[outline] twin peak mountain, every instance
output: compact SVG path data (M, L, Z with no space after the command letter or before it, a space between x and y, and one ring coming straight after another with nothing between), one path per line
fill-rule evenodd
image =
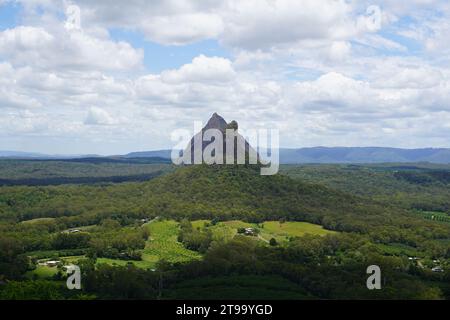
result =
M213 128L217 134L217 130L221 133L222 143L222 163L230 164L230 156L232 155L233 163L241 163L237 161L239 155L245 155L245 164L255 164L259 163L259 156L257 152L238 131L238 123L234 120L228 123L221 116L216 113L214 113L200 132L194 135L183 152L184 163L186 160L190 158L190 164L205 163L205 155L209 154L217 159L221 157L216 157L215 153L218 149L220 153L220 148L210 148L214 145L217 146L214 135L210 136L204 133ZM228 136L230 132L234 132L232 136ZM201 144L201 148L197 145Z

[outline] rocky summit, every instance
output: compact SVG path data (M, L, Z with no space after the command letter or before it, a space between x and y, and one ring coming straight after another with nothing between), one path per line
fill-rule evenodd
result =
M238 123L234 120L229 123L226 122L225 119L216 113L214 113L200 132L196 133L192 138L186 147L183 152L183 156L185 159L184 164L190 164L199 163L194 161L195 147L195 143L201 143L201 148L197 149L202 152L199 160L203 163L206 152L211 152L211 147L208 151L207 147L215 142L214 136L210 139L205 136L205 132L211 129L219 130L222 134L222 139L223 143L222 148L222 154L223 163L227 163L226 158L227 151L231 148L233 148L233 163L237 163L238 154L245 154L245 163L253 163L255 164L259 162L259 157L257 152L238 131ZM234 130L234 135L232 138L232 146L227 146L227 141L226 137L228 129ZM216 150L212 148L211 156L216 156L215 154Z

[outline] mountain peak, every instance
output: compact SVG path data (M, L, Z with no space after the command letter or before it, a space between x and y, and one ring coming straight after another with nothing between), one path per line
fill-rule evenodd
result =
M190 141L186 148L183 152L184 155L187 155L187 159L190 159L190 164L194 163L194 151L195 153L194 145L197 141L200 143L202 155L201 153L202 160L203 162L203 153L210 142L203 140L203 136L204 132L210 129L215 129L220 130L223 136L223 146L222 150L224 158L227 150L226 139L226 130L229 129L238 130L238 123L234 120L228 123L218 114L215 111L203 129L194 135ZM255 162L259 162L259 157L257 153L239 133L233 139L234 147L228 152L232 152L232 156L234 153L234 158L237 162L237 154L244 154L246 159L248 160L247 163L250 162L250 157L254 157L252 156L255 155ZM243 145L238 144L238 137L240 141L244 141ZM250 151L252 152L250 156Z
M227 124L225 120L219 115L215 112L208 121L205 127L204 126L204 130L211 129L218 129L224 132L227 127Z

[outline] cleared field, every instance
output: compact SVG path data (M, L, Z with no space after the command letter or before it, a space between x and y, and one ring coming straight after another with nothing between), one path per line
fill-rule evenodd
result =
M309 234L322 236L335 233L334 231L326 230L322 226L306 222L285 222L281 223L278 221L269 221L259 224L254 224L245 222L238 220L234 220L230 221L226 221L220 222L213 226L208 226L207 228L213 231L213 237L217 240L228 240L233 238L237 234L237 230L241 228L253 228L259 230L258 238L263 241L268 242L271 238L275 238L279 242L287 241L291 237L300 237ZM192 221L192 226L202 228L210 221L205 220Z
M320 225L313 224L306 222L287 222L281 223L278 221L268 221L263 223L263 231L281 236L302 236L306 234L319 235L323 236L324 235L335 233L334 231L326 230Z
M202 228L206 225L204 224L209 224L210 222L210 220L194 220L196 221L192 221L191 223L194 229L195 228Z
M50 222L56 219L52 218L35 218L37 219L26 220L21 222L21 223L26 224L33 224L46 222Z
M179 225L176 221L170 220L166 220L162 221L156 221L146 224L150 232L150 238L147 242L145 249L144 248L142 260L155 263L160 260L164 260L172 263L189 261L195 259L200 259L201 255L197 252L186 249L177 239L179 230Z
M31 279L34 278L45 279L49 279L53 277L58 271L57 267L53 267L43 266L38 265L35 270L29 271L26 274L27 277Z
M199 253L185 248L177 239L179 231L179 223L173 220L154 220L145 225L150 232L150 236L142 253L142 260L126 260L103 258L97 258L97 264L107 264L111 265L124 266L131 263L140 268L147 269L154 269L159 261L164 260L171 263L185 262L201 258L203 256ZM236 220L220 222L212 226L209 220L197 220L192 222L193 228L209 228L213 233L213 240L218 241L229 241L236 235L239 228L254 228L259 230L259 237L252 237L256 240L267 242L273 237L280 243L287 241L289 237L302 236L306 234L324 235L332 233L334 231L324 230L322 226L304 222L289 222L281 223L277 221L269 221L259 224L254 224ZM29 256L42 259L53 257L57 257L65 263L74 263L79 259L84 257L85 249L79 249L75 250L43 251L30 252ZM57 272L56 268L51 268L43 266L38 266L36 270L30 272L30 277L34 274L40 278L47 278L52 276ZM85 228L91 228L94 226L89 226Z
M228 221L220 222L220 223L235 229L242 228L253 227L256 225L254 224L245 222L238 220L230 220L232 221Z
M150 269L154 268L157 261L141 260L143 261L127 260L114 259L104 258L97 258L96 264L106 264L114 266L125 266L130 263L134 265L139 268L146 269Z
M97 259L97 264L105 263L111 265L124 266L130 263L134 264L136 267L146 269L155 269L158 261L164 260L173 263L190 261L196 259L200 259L201 255L197 252L186 249L182 244L177 241L179 226L178 222L171 220L157 220L145 224L150 232L150 237L143 251L141 261L100 258ZM205 220L203 222L198 220L199 227L204 225Z

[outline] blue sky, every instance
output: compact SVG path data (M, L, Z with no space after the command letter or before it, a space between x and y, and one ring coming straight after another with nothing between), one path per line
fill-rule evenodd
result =
M231 55L220 45L217 40L204 40L182 46L174 45L161 45L150 40L146 40L144 35L140 32L121 28L108 28L111 38L117 41L124 41L129 43L136 48L141 48L145 51L145 55L143 61L147 71L154 72L161 72L161 70L178 68L184 64L191 62L193 58L201 54L224 57L228 58ZM8 2L0 5L0 30L3 30L21 25L21 15L23 15L24 8L20 3L12 2ZM61 15L61 19L65 19L65 15Z
M125 41L131 44L136 48L142 48L145 53L143 60L146 68L148 71L158 73L167 69L177 69L183 65L191 62L193 58L201 54L229 58L229 55L225 49L219 45L218 40L206 40L182 46L174 45L162 45L145 39L145 37L140 33L136 31L132 31L121 29L110 29L109 31L112 39L119 41Z
M6 3L4 4L0 4L0 28L1 30L14 27L19 23L20 17L21 6L20 4L10 3Z
M195 120L205 121L216 111L228 120L236 119L242 128L275 128L280 130L280 142L282 147L329 146L449 147L450 124L450 43L446 40L450 30L450 3L438 0L412 0L406 5L394 0L361 1L293 0L248 1L226 0L218 2L176 1L171 0L150 2L141 0L120 1L0 0L0 150L15 150L54 153L87 153L112 154L172 147L171 132L181 128L191 129Z

